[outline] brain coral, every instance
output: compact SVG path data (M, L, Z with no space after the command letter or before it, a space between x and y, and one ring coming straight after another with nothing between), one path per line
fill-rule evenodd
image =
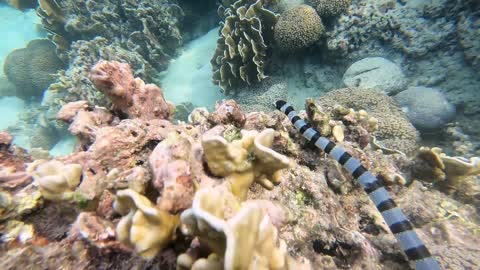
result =
M417 143L419 139L419 135L417 131L409 121L406 115L392 98L380 92L371 89L351 88L345 88L332 91L320 97L319 105L330 112L336 104L356 110L365 110L373 117L378 118L378 129L373 134L381 144L385 147L398 150L410 155L417 149Z
M6 58L4 66L4 71L7 77L17 88L17 96L26 99L33 97L37 98L42 96L43 92L54 80L53 74L55 73L64 66L63 62L58 58L55 52L55 46L49 40L43 39L38 39L30 42L25 49L23 48L12 51Z
M308 0L309 4L315 7L318 13L321 17L331 17L336 16L346 11L351 3L351 0Z
M213 82L221 87L227 94L232 88L261 81L266 77L264 74L264 68L266 60L268 44L273 40L273 28L277 20L277 15L264 7L264 0L239 0L228 6L219 6L218 13L223 19L219 38L217 42L217 47L211 62L213 69Z
M275 26L274 37L276 42L281 49L287 51L293 51L305 48L311 45L317 41L325 31L325 28L320 17L314 9L307 5L299 5L283 13Z

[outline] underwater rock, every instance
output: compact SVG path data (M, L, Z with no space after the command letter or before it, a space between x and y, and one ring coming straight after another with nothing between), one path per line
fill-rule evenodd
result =
M160 88L154 84L146 84L141 78L135 78L129 65L115 61L101 61L92 68L90 77L95 87L104 93L112 102L116 109L130 118L138 118L143 120L158 119L169 119L173 114L175 109L174 105L166 101Z
M238 128L241 128L245 124L246 118L244 113L242 109L235 100L232 99L228 100L224 100L220 103L217 102L215 106L215 111L210 114L209 115L208 119L212 124L219 125L223 124L224 125L228 124L232 124Z
M394 97L395 99L400 105L413 125L420 130L435 130L440 128L454 119L456 110L454 106L448 101L440 90L434 88L420 87L410 87L406 90L401 92Z
M229 5L220 5L218 11L223 20L219 38L217 42L217 47L211 62L213 70L213 82L218 85L228 94L230 90L235 89L237 86L248 85L261 81L266 78L264 71L267 60L267 51L271 42L273 42L273 28L278 18L278 15L264 7L264 0L239 0Z
M470 18L466 16L461 16L458 24L457 25L457 32L460 46L464 49L464 56L468 63L470 63L479 74L480 72L480 46L478 40L478 31L477 31L480 27L480 18L478 17Z
M64 67L64 63L59 59L55 53L55 47L51 42L45 39L38 39L30 42L26 48L18 49L11 52L5 59L4 70L6 77L17 87L16 95L23 99L40 98L48 86L56 80L53 74Z
M349 87L370 88L385 92L390 95L397 93L405 89L407 83L406 79L401 70L396 64L382 57L372 57L368 58L365 58L352 64L345 73L343 77L343 81L346 86Z
M290 52L304 49L315 43L325 32L325 28L320 17L313 8L307 5L299 5L281 14L276 24L275 23L274 35L275 41L277 45L281 50Z

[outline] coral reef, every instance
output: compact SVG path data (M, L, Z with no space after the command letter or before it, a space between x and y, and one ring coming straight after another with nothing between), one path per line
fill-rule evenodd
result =
M140 3L129 1L123 1L119 2L110 0L100 3L90 0L80 2L68 0L41 0L37 12L42 19L42 23L46 29L55 34L52 39L57 41L59 36L68 43L77 40L91 40L98 36L112 41L118 46L126 50L139 54L156 68L160 70L165 69L168 62L174 55L177 49L182 42L182 38L178 26L184 14L180 7L168 0L156 1L144 1Z
M247 85L262 81L265 77L264 72L267 60L267 50L270 44L273 40L273 28L279 16L264 7L264 0L239 0L229 5L220 5L218 12L224 21L221 24L220 36L217 42L217 47L211 62L213 69L213 82L218 85L228 94L230 90L234 89L238 86Z
M440 90L434 88L420 87L409 87L409 88L395 96L395 100L402 106L407 116L415 127L422 130L433 130L441 128L446 124L450 122L454 119L456 110L454 106L447 100Z
M407 154L411 154L416 150L419 139L419 134L393 99L380 92L371 89L351 88L345 88L332 91L320 97L317 103L326 111L332 110L335 105L340 105L347 108L352 108L355 110L365 110L371 116L378 120L378 130L371 134L385 147L398 150Z
M55 53L54 46L50 41L44 39L32 40L25 48L15 50L10 53L5 60L4 71L9 81L15 85L17 90L16 93L17 96L24 99L39 98L43 95L43 93L50 84L54 82L55 78L53 75L64 66L63 62L59 59Z
M325 29L321 19L313 8L307 5L300 5L292 8L281 14L275 26L274 35L275 41L279 48L285 51L297 51L308 47L316 42L324 33Z
M351 0L307 0L308 3L313 6L321 17L331 17L339 15L347 11L351 3Z
M92 81L96 88L106 95L112 102L115 108L114 109L119 111L129 118L136 118L144 120L159 119L169 119L174 112L174 105L166 101L160 88L153 84L147 84L139 78L134 78L133 74L128 64L115 61L101 61L92 68L90 76Z

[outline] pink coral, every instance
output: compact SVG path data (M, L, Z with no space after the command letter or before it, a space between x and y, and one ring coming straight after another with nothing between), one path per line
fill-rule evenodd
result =
M129 65L125 63L121 63L116 61L106 61L102 60L95 65L91 70L90 77L95 87L106 95L120 112L132 119L139 118L144 120L159 119L169 119L174 111L174 105L166 101L160 88L153 84L147 84L139 78L134 78L133 74Z
M245 124L246 117L243 111L240 107L235 100L231 99L229 100L223 100L222 103L217 103L215 107L215 111L209 115L209 121L218 125L221 124L225 125L226 124L232 124L240 128Z

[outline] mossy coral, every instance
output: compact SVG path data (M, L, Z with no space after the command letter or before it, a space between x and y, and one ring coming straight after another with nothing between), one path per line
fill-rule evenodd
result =
M276 43L279 47L281 49L285 51L297 51L308 47L316 42L325 32L325 28L320 17L314 9L307 5L299 5L281 14L277 23L275 26L274 36Z
M217 47L211 62L213 69L213 82L221 87L226 93L238 86L249 85L255 82L259 82L266 78L264 74L268 46L273 40L273 28L277 20L277 15L264 7L264 0L239 0L227 6L221 5L218 10L219 15L225 20L221 24L220 36L217 42Z
M315 7L318 13L321 17L331 17L336 16L341 14L347 10L351 3L351 0L308 0L309 3L314 7Z
M253 182L257 182L267 189L272 189L274 185L278 184L280 180L280 170L288 167L290 162L288 158L276 152L269 148L272 144L276 132L272 129L267 129L259 133L256 131L249 131L241 130L242 138L234 141L230 143L222 137L218 136L204 137L202 141L202 145L204 149L205 159L211 172L216 176L225 177L231 191L242 200L245 200L249 188Z
M117 191L117 196L114 205L114 209L123 216L116 228L117 238L121 242L133 247L138 254L143 258L150 259L157 255L174 237L174 232L179 224L179 217L171 214L158 208L145 197L130 189Z
M37 160L30 165L26 170L31 174L38 185L42 196L46 199L54 201L61 201L73 199L75 189L80 182L82 173L82 166L78 164L68 164L66 165L59 161L55 160L46 161L44 160Z

